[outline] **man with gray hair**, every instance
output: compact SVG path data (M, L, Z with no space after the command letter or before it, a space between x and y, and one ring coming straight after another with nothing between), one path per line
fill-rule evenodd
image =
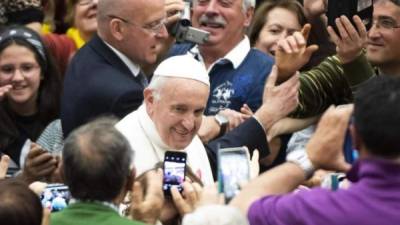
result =
M255 4L255 0L233 0L229 1L211 0L193 0L193 9L192 22L194 27L210 32L209 40L205 43L200 45L194 45L185 43L176 45L170 50L170 55L174 55L191 54L195 58L200 61L207 70L210 78L210 93L205 112L206 117L199 132L199 134L203 141L208 141L223 134L227 131L237 126L250 116L249 115L240 113L245 103L254 113L261 105L265 81L267 76L271 70L273 63L273 59L260 51L256 49L251 48L249 40L245 33L246 29L250 24L254 12Z
M210 89L207 71L201 63L188 55L169 57L159 65L155 71L149 87L144 90L144 103L135 111L123 118L116 126L129 140L132 148L136 153L135 164L139 174L154 167L156 163L162 161L166 151L186 151L188 164L204 184L211 184L216 176L216 157L219 147L228 147L247 146L250 151L258 149L262 157L269 154L265 132L273 123L285 116L297 106L297 91L299 83L297 75L279 86L275 86L276 69L271 73L271 77L266 84L263 98L265 100L259 110L251 117L242 124L220 138L205 145L201 142L197 134L201 124Z
M131 220L121 217L118 213L118 206L122 201L127 191L131 189L135 174L135 170L131 163L134 154L131 150L129 143L121 133L114 128L115 120L106 118L99 118L73 131L66 140L63 152L63 160L61 169L65 183L69 188L71 194L74 200L69 206L60 212L51 215L51 224L83 224L87 225L102 224L113 224L138 225L143 223ZM159 212L162 206L163 196L161 189L162 182L161 173L154 173L149 175L148 187L144 207L149 209L148 213L142 218L137 218L144 222L157 221L159 213L149 213L152 212Z
M141 67L145 64L151 64L156 62L158 52L156 47L168 35L164 24L166 16L164 0L99 0L97 13L98 33L83 47L77 52L70 64L65 77L63 94L61 106L61 120L65 138L73 129L102 114L112 114L121 118L138 107L143 101L142 91L147 85L146 77L141 72Z

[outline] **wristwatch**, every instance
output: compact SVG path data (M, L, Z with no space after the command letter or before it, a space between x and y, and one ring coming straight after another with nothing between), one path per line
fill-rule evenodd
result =
M217 137L217 138L225 134L227 130L229 123L229 121L227 117L220 113L219 113L217 114L216 114L214 118L215 118L216 121L220 127L220 131Z
M291 152L287 155L286 160L287 162L291 162L298 165L298 166L302 168L305 174L305 176L307 180L310 178L311 178L315 171L315 169L307 155L306 151L304 150L296 150Z

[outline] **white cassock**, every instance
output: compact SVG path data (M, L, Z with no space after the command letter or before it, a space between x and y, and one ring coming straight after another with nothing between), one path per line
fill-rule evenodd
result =
M185 151L187 154L187 160L188 164L196 175L200 178L204 185L214 184L213 178L211 169L205 147L197 135L193 138L192 142L184 149L177 150L167 146L161 139L157 131L154 123L147 113L145 105L143 103L139 108L139 109L129 114L116 124L116 127L128 140L134 153L134 164L136 168L137 175L139 175L146 171L154 168L155 164L164 160L164 155L166 151Z

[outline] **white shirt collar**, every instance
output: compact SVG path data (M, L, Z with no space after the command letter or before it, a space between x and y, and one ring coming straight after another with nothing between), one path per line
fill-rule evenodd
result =
M135 77L137 77L138 76L140 72L140 66L134 63L126 56L118 50L116 49L105 41L104 42L124 63L127 66L134 76Z
M251 48L250 46L250 42L247 36L245 34L245 37L232 49L222 58L219 59L215 62L209 67L208 72L210 71L215 64L223 60L227 60L231 62L235 70L236 69L237 69L243 61L247 55ZM190 48L189 52L195 55L197 55L199 62L200 60L203 64L204 62L203 58L201 55L199 51L198 45L195 45L191 50Z

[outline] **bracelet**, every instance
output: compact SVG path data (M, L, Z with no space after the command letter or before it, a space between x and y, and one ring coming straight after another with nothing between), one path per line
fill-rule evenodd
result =
M300 167L301 167L305 174L305 176L307 180L310 178L311 178L315 171L315 169L307 154L305 150L296 150L289 153L286 158L286 161L294 163Z

